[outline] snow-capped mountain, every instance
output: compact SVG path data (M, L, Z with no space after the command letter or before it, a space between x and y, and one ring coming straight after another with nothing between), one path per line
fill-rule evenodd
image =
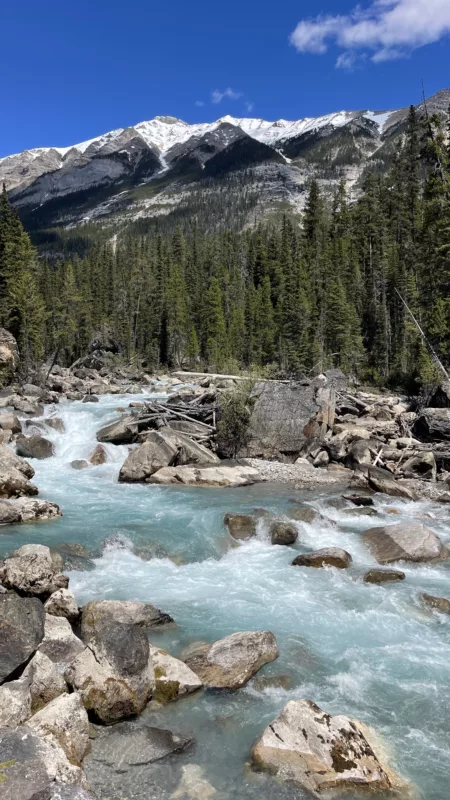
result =
M282 119L275 121L225 116L213 122L190 124L173 117L158 117L127 128L119 128L81 143L63 147L40 147L0 159L0 183L4 182L13 201L32 225L67 224L119 216L120 221L171 213L200 189L212 196L221 188L216 183L240 172L247 187L258 196L262 208L275 204L301 208L307 179L314 174L327 185L343 178L351 188L372 159L385 163L389 160L390 142L403 132L408 109L390 111L361 110L340 112L292 121ZM450 100L450 90L443 90L428 101L429 110L442 112Z

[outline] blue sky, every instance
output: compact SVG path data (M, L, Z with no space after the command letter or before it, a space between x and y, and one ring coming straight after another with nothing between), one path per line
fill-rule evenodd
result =
M209 0L126 0L21 0L15 4L2 2L0 12L2 87L0 98L0 157L27 148L52 145L64 146L159 115L172 115L190 122L212 120L224 115L295 119L347 108L389 109L419 101L423 77L428 95L450 85L450 0L361 0L359 8L347 0L230 0L216 5Z

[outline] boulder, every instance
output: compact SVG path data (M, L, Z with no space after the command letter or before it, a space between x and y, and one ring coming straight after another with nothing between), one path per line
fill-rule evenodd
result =
M118 420L103 427L98 431L96 437L98 441L103 443L122 444L132 443L137 435L138 431L138 425L134 416L124 416Z
M31 702L31 713L35 713L59 696L67 691L67 685L62 675L55 664L42 652L38 650L35 654L23 673L23 677L28 679Z
M165 436L156 431L152 431L148 436L146 441L129 454L121 468L119 475L119 482L140 482L148 480L152 475L162 468L170 465L176 461L178 449L170 437Z
M243 455L254 457L274 458L281 453L298 453L306 440L304 430L312 416L319 411L320 407L316 399L316 388L314 382L306 380L302 382L288 384L262 381L255 384L251 394L251 399L253 403L248 430L248 440L244 450Z
M89 460L92 465L96 466L104 464L107 460L107 456L105 448L102 444L98 444L90 455Z
M320 514L314 509L308 506L298 506L291 508L287 511L287 516L296 521L305 522L303 523L311 524L320 518Z
M39 648L39 652L44 654L51 661L55 664L62 674L78 655L84 651L84 646L80 639L73 632L71 626L67 619L46 614L45 619L45 629L43 641Z
M0 728L0 775L2 800L41 800L41 798L57 798L57 794L45 794L59 785L86 785L85 775L80 768L70 764L63 750L51 741L43 738L29 727L20 726L16 728ZM66 794L63 800L83 800L80 794Z
M15 727L24 723L31 715L31 698L29 681L25 678L4 683L0 688L0 728L7 727Z
M86 647L67 669L65 675L67 682L81 695L85 708L104 724L114 723L126 717L139 714L145 707L152 694L154 687L154 675L152 663L149 656L149 645L146 632L136 625L129 625L105 619L96 623L95 629L83 630L83 637Z
M38 734L60 746L70 762L76 766L80 766L89 748L89 723L87 714L79 694L75 692L71 694L65 693L56 698L30 718L27 725Z
M14 434L21 433L22 429L21 424L18 418L14 413L10 412L5 412L0 415L0 429L10 431Z
M33 796L32 800L96 800L93 794L80 786L60 784L52 783L50 786L34 795Z
M0 445L0 498L19 497L24 495L29 496L38 495L38 488L26 479L34 476L34 469L27 462L20 458L11 450L4 445Z
M128 772L129 768L137 767L140 773L144 766L183 752L193 745L193 739L175 734L168 730L155 728L145 725L136 725L131 722L121 722L113 726L102 730L99 736L94 739L92 747L92 758L94 762L99 762L114 769L116 773L122 774Z
M450 440L450 408L426 408L415 421L412 428L412 432L414 436L423 441Z
M178 699L201 688L202 683L199 677L182 661L172 656L164 650L150 645L150 656L153 664L155 677L155 687L153 695L153 699L163 703Z
M90 395L86 395L83 397L81 402L84 404L91 403L99 403L99 397L93 394L88 394Z
M373 506L374 504L373 498L367 495L362 495L353 494L349 495L343 495L343 499L347 500L357 506L362 507L366 507Z
M28 661L39 646L44 636L45 611L41 602L37 599L22 598L12 593L0 594L0 684L4 681L17 669Z
M209 645L204 645L200 647L184 660L207 688L225 689L236 690L248 682L251 678L262 666L275 660L279 655L275 637L270 631L257 631L255 632L239 632L230 635Z
M89 638L94 632L98 624L108 621L131 625L136 625L145 629L154 629L174 622L172 617L150 604L134 601L99 600L90 602L82 607L82 634L84 639Z
M18 523L22 521L20 512L19 508L15 506L12 502L4 500L0 500L0 524L11 524Z
M69 621L74 622L78 619L80 613L73 593L67 589L63 588L53 592L45 604L45 609L47 613L54 616L67 618Z
M393 496L401 497L412 500L416 499L414 493L408 488L399 484L391 473L386 470L377 467L369 466L367 473L367 479L370 487L376 491Z
M34 400L31 400L27 398L18 397L14 397L13 405L14 409L20 412L29 416L38 417L42 416L44 411L43 406L38 403Z
M428 608L439 611L441 613L446 614L450 614L450 600L446 598L432 596L423 592L420 597L422 601Z
M19 352L16 340L13 335L4 328L0 328L0 384L4 385L8 385L14 377L16 371L19 364Z
M313 466L316 468L322 468L328 466L330 460L330 456L326 450L321 450L316 456L313 461Z
M166 467L159 470L151 476L149 482L162 485L175 484L218 487L234 487L250 485L262 480L256 468L245 466L214 466L202 468L196 467L182 466L180 467Z
M291 545L295 543L298 537L298 530L294 524L275 520L270 524L270 531L271 541L273 545Z
M317 568L330 566L340 569L348 568L352 562L352 556L346 551L340 548L334 547L330 547L297 556L291 564L295 566L301 566Z
M61 556L43 545L24 545L15 551L5 560L3 582L6 587L13 589L24 595L35 595L41 597L46 597L61 588L67 588L69 579L61 573L63 562Z
M416 562L431 562L442 561L450 558L450 552L435 533L420 522L407 522L373 528L366 531L361 536L378 562L382 564L386 564L402 560Z
M54 456L54 447L51 441L40 435L34 435L26 437L22 435L17 437L16 444L16 450L18 455L27 458L45 459Z
M363 578L364 583L379 584L403 581L406 577L405 573L399 570L379 569L374 568L366 572Z
M432 452L428 452L422 452L419 454L414 456L403 463L401 469L406 478L419 478L422 480L436 481L437 468L435 458Z
M61 517L61 512L59 506L48 501L29 498L17 498L10 500L0 500L0 524L9 524L23 522L41 521Z
M382 761L374 749L374 744L368 740L369 731L357 721L342 715L334 716L324 713L312 700L291 700L277 718L264 731L252 750L252 762L256 768L268 771L278 778L310 793L315 797L342 795L346 797L365 791L385 796L401 782Z
M232 537L237 540L246 540L256 535L256 520L251 516L232 513L227 513L224 517L224 523Z

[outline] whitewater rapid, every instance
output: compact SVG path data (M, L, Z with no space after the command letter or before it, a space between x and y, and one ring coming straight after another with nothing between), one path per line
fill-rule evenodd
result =
M405 582L384 586L362 584L362 573L375 563L360 538L361 531L376 525L420 518L450 544L449 508L425 501L418 504L377 495L375 501L378 517L355 516L331 504L340 491L299 492L292 487L262 484L235 490L222 490L118 484L118 471L127 454L127 446L106 445L108 463L80 471L72 469L72 460L88 458L96 444L95 432L138 396L102 396L99 403L66 402L46 409L45 415L62 417L66 433L48 430L55 447L55 458L32 462L41 496L61 505L63 516L59 521L3 528L0 537L0 557L28 541L56 546L63 541L85 544L94 554L95 570L70 572L70 585L80 604L96 598L135 599L153 603L174 617L178 627L152 636L152 640L176 655L193 640L213 640L238 630L270 629L276 635L281 656L258 675L288 675L290 688L263 688L253 681L237 693L202 693L142 716L142 722L195 736L196 752L184 755L169 768L159 764L148 773L117 775L96 765L96 786L111 800L169 798L179 781L181 765L193 762L201 766L205 777L217 790L216 798L304 798L302 793L247 770L246 765L253 741L291 698L310 698L330 713L345 713L375 727L384 737L398 770L418 787L424 800L447 800L450 763L450 618L425 610L418 599L421 592L450 597L450 566L446 564L400 566L407 573ZM329 519L311 524L298 523L300 537L294 549L270 545L267 523L260 519L257 538L233 548L222 524L225 512L253 513L257 508L281 515L294 507L293 500L303 500ZM291 562L297 552L327 546L342 546L354 556L351 570L292 568Z

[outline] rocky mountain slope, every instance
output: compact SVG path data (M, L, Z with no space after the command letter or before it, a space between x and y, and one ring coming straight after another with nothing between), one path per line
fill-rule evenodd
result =
M383 170L389 163L397 141L405 127L408 108L398 110L377 112L369 110L342 112L294 121L280 120L275 122L226 116L212 123L188 124L172 117L161 117L124 129L120 128L88 141L68 147L39 148L0 159L0 182L4 182L25 223L33 230L57 225L67 227L90 221L117 228L134 221L162 217L169 220L178 220L186 215L200 219L207 216L211 224L243 226L250 221L287 209L302 211L307 180L314 175L327 188L343 178L354 193L362 174L370 166ZM450 90L442 90L428 101L428 112L445 113L450 103Z

